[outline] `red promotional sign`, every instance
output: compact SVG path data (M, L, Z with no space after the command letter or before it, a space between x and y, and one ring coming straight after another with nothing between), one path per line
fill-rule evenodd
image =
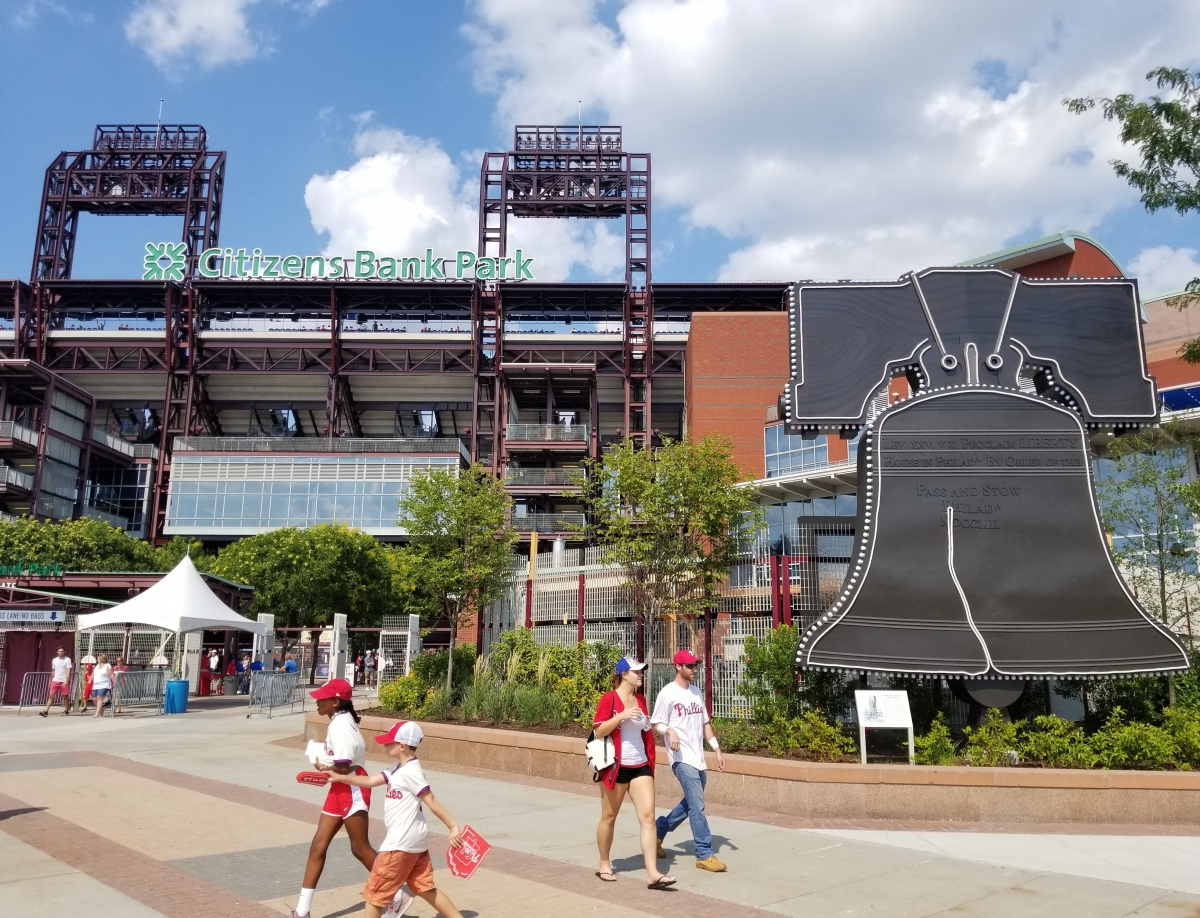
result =
M329 783L329 777L328 773L309 771L305 771L297 774L296 779L299 783L322 787Z
M461 848L449 847L447 853L447 858L449 869L454 876L465 879L471 877L491 847L481 836L468 826L465 826L461 834L463 844Z

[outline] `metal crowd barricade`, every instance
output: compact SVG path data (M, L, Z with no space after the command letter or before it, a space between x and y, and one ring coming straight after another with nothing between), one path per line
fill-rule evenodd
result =
M306 695L301 673L271 672L257 672L252 675L249 699L250 706L259 708L258 713L272 717L275 709L285 706L289 707L289 713L295 713L295 706L298 702L303 712Z
M162 713L164 701L166 674L163 670L136 671L118 672L114 674L114 683L112 703L108 705L108 716L114 717L116 707L153 706L157 709L156 713Z
M20 715L23 708L27 706L34 707L41 707L45 705L48 699L49 687L53 674L52 672L27 672L22 679L21 693L18 704L18 715Z
M7 674L5 669L0 668L0 709L3 708L6 684L6 680Z

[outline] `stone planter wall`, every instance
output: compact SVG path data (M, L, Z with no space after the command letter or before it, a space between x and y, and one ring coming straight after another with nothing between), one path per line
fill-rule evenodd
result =
M819 819L863 819L1048 824L1055 823L1200 826L1200 773L837 764L821 764L726 754L727 771L718 774L711 753L707 800L713 803ZM582 739L439 723L421 723L425 736L420 755L423 760L591 785L591 777L584 758ZM372 738L390 728L394 720L366 716L360 725L372 757L384 758ZM305 738L323 740L328 721L314 713L305 714ZM659 793L669 796L680 790L668 767L658 765Z

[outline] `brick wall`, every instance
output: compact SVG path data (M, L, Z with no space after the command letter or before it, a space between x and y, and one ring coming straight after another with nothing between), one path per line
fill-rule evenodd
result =
M711 433L723 434L733 441L735 459L742 467L748 479L765 477L764 434L768 407L775 405L789 378L786 313L697 313L692 317L687 354L687 422L689 435L697 439Z

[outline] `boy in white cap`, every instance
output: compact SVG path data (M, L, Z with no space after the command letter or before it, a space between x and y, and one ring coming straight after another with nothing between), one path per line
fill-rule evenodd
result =
M384 808L384 820L387 832L363 891L366 918L391 918L402 914L411 900L401 891L404 885L447 918L463 918L445 893L436 888L428 848L428 829L422 806L427 806L448 828L451 847L462 847L458 825L432 794L416 756L416 750L424 735L417 723L400 721L375 741L386 746L387 757L397 760L397 764L379 774L367 776L330 773L330 780L365 788L387 785Z

